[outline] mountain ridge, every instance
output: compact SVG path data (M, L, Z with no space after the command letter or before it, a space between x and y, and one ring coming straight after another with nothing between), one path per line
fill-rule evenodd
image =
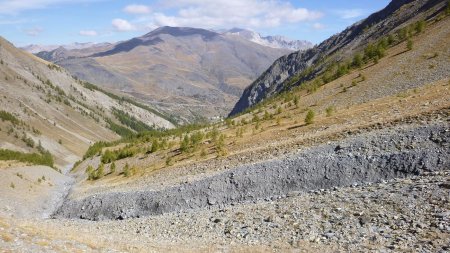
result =
M254 31L240 28L233 28L221 33L223 34L242 37L243 38L261 45L270 47L275 48L282 48L291 50L296 51L309 49L309 48L313 47L313 43L306 40L296 40L290 39L284 36L274 35L276 36L262 36L258 33Z
M55 50L51 52L40 52L38 56L62 66L81 79L97 84L105 88L110 89L133 96L144 103L149 103L160 110L178 117L180 122L184 123L226 116L244 88L276 59L292 51L268 47L234 36L226 35L204 29L184 27L162 27L141 36L104 47L100 47L98 51L85 49L75 51L71 50Z
M293 83L294 86L299 85L305 81L311 80L324 72L327 67L327 63L321 62L328 57L333 58L327 60L330 62L339 62L345 60L343 55L354 54L362 49L363 47L381 37L404 26L404 23L435 15L445 8L445 0L431 0L420 2L413 0L397 0L389 3L385 8L350 26L343 31L333 36L312 48L302 52L295 52L282 57L276 61L260 76L248 87L244 90L243 94L230 113L230 116L235 115L258 103L267 98L279 93L286 88L286 81L306 70L315 64L317 65L309 73ZM418 12L420 15L415 17ZM341 54L336 55L337 51Z

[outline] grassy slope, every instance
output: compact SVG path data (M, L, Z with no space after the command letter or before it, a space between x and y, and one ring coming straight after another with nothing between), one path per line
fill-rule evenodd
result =
M450 34L447 28L450 22L448 17L437 24L432 24L422 33L412 38L414 45L412 50L407 50L406 41L386 50L386 56L376 64L372 62L318 88L315 92L311 93L306 90L298 90L291 92L290 101L285 101L285 97L279 97L263 107L233 119L234 125L222 123L216 125L220 134L226 135L223 148L218 149L217 142L212 141L210 136L205 138L194 152L180 153L181 136L168 136L165 142L173 144L162 150L149 154L153 138L143 139L136 141L128 147L134 150L133 157L116 161L117 169L115 173L110 174L95 182L84 186L91 191L123 185L132 181L138 189L141 181L149 181L144 185L155 184L155 178L175 181L189 173L196 174L204 171L188 170L194 164L209 171L215 171L225 166L231 166L273 157L281 153L291 151L301 147L340 138L347 132L358 132L371 127L439 111L448 116L450 105L449 81L450 65L448 61L449 53L447 44ZM98 166L100 157L82 163L76 170L82 174L88 164ZM134 169L135 175L128 179L120 174L126 163ZM310 109L315 112L314 123L305 125L305 116ZM265 111L272 115L272 119L263 120ZM208 136L211 132L212 127L200 130ZM108 149L124 149L124 144ZM294 97L298 97L298 105L294 105ZM252 122L256 115L261 120ZM104 169L109 172L109 164Z

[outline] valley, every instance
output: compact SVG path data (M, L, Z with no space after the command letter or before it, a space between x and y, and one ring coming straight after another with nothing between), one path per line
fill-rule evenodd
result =
M242 32L250 33L253 37L242 36L238 33L219 33L203 29L198 29L183 27L161 27L140 37L110 45L101 44L81 49L68 50L64 48L58 48L52 51L38 52L37 56L60 65L79 78L101 86L107 89L129 95L166 113L175 116L180 123L191 123L197 121L207 121L213 118L226 116L231 109L231 105L237 101L243 89L265 70L274 60L293 51L280 46L276 48L259 37L259 40L252 40L256 35L249 31L238 30ZM304 47L300 44L296 48L307 49L313 45L305 43Z
M163 27L141 37L117 44L101 44L102 49L93 56L91 51L82 56L84 49L54 49L44 57L61 57L50 62L18 49L4 39L0 41L0 84L1 91L0 160L0 249L9 252L443 252L450 251L450 60L450 3L440 0L394 0L388 6L310 49L294 51L260 45L247 39L269 39L252 33L246 40L226 37L247 31L234 28L227 34L192 28ZM223 71L224 86L217 87L217 73L206 78L205 72ZM188 72L192 79L191 88L176 82ZM212 48L225 51L219 58L207 57ZM211 118L228 115L225 119L205 122L199 116ZM73 77L74 72L92 75ZM144 82L151 77L155 86ZM206 64L198 64L198 57L204 59ZM204 108L191 110L191 105ZM197 91L206 95L198 98Z

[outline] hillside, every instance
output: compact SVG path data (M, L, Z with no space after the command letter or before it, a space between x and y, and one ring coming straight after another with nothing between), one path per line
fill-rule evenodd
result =
M110 141L120 139L118 133L123 135L134 131L132 124L126 125L124 120L125 116L118 118L119 113L127 114L129 118L153 128L173 128L173 124L145 107L125 101L111 93L105 93L98 90L94 85L75 80L67 71L58 66L40 59L34 56L16 48L10 43L0 37L0 86L1 90L0 107L2 121L0 121L0 148L18 151L27 153L47 150L54 156L57 168L65 169L81 157L90 145L97 141Z
M241 94L243 89L247 86L269 66L274 60L292 51L286 49L274 48L260 45L241 37L217 33L203 29L172 27L162 27L142 36L103 48L75 50L60 48L50 52L42 52L37 55L47 60L52 61L65 68L71 73L79 78L119 92L126 93L165 112L179 117L180 122L187 122L227 115L233 105Z
M412 49L405 40L385 49L385 55L376 62L368 62L315 89L296 88L267 100L243 114L206 128L192 129L180 129L176 132L137 138L127 143L106 145L93 150L102 150L101 155L92 155L72 171L77 181L69 197L54 217L72 219L64 225L73 234L89 229L91 225L81 226L77 218L95 220L105 234L103 248L107 247L110 234L124 236L122 228L127 231L127 238L139 237L133 244L137 252L146 244L154 245L156 251L176 251L181 244L186 251L243 250L271 251L276 248L288 251L300 249L309 251L406 250L412 248L434 251L446 250L450 239L446 233L448 201L437 201L448 186L450 105L448 47L450 18L441 12L429 20L422 31L411 36ZM131 157L121 159L116 156L128 149L138 150L149 145L157 147L148 153L137 152ZM58 228L58 222L47 224L49 231ZM97 178L89 175L97 175L100 167L105 174ZM115 247L122 249L127 246L119 243ZM89 238L83 238L83 243L90 243Z
M393 1L382 10L351 26L340 33L333 36L311 49L290 54L280 58L250 85L245 90L229 115L235 115L264 100L292 87L303 85L309 81L319 76L323 77L316 82L315 86L319 86L336 76L340 70L343 74L351 64L354 56L358 54L365 54L369 44L377 48L383 41L383 50L390 34L395 43L406 39L411 32L407 32L408 26L416 22L430 19L434 17L446 7L446 1L442 0L424 1L404 0ZM382 51L378 51L361 60L368 61L382 57Z
M0 248L10 251L159 252L444 252L450 251L450 170L450 51L448 45L450 38L450 3L433 0L394 1L377 15L389 34L378 28L379 35L370 38L373 44L359 45L360 49L348 54L337 51L305 72L290 77L276 90L261 101L222 121L205 125L187 125L167 130L143 132L118 141L93 144L65 178L48 172L42 176L41 167L29 169L18 162L0 165L4 176L1 180L0 219ZM66 187L63 202L41 194ZM401 30L386 25L399 18ZM333 64L333 59L345 56L346 64ZM36 218L47 214L52 209L51 219Z

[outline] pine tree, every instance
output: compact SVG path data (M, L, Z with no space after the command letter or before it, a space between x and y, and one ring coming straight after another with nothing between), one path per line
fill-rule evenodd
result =
M314 119L315 115L314 111L310 109L307 114L305 118L305 122L307 125L312 124Z
M116 166L115 162L112 162L111 166L110 164L110 172L111 174L115 173L116 170Z

